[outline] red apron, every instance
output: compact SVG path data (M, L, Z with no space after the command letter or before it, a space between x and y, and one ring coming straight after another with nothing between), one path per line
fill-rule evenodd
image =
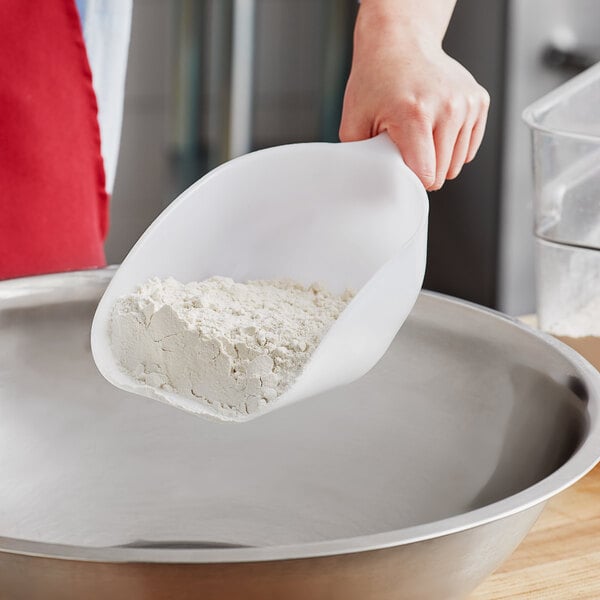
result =
M78 14L74 0L0 0L0 279L43 273L99 267L105 264L103 245L108 223L108 200L105 187L96 102Z

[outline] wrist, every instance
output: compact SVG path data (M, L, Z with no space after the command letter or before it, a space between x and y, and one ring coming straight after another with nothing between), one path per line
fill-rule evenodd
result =
M434 47L441 48L443 39L454 2L446 0L436 0L437 4L447 5L448 11L439 11L435 18L431 17L432 12L429 6L430 2L421 0L361 0L355 30L355 44L379 38L383 40L394 39L395 45L400 44L417 49L424 49Z

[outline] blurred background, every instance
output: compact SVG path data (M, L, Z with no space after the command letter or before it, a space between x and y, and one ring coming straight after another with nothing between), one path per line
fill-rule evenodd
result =
M108 262L119 263L146 227L186 187L216 165L236 155L267 146L304 141L336 141L343 94L351 60L353 24L357 8L356 0L135 0L126 90L122 143L112 205L111 230L107 246ZM519 315L534 311L534 288L531 156L528 131L519 114L530 103L600 58L600 1L589 0L459 0L444 44L448 53L465 65L489 92L492 100L486 136L477 157L458 178L430 196L431 207L426 287Z

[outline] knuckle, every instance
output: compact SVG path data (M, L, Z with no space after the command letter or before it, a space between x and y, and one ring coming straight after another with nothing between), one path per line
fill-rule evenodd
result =
M399 112L406 114L410 118L423 123L426 123L430 121L430 111L428 102L424 98L418 97L411 97L403 100L399 108Z
M466 95L465 99L467 107L469 111L472 111L478 108L479 102L478 94L472 93Z
M441 107L442 111L445 115L450 117L458 115L461 109L461 103L459 98L453 95L447 97L442 100Z

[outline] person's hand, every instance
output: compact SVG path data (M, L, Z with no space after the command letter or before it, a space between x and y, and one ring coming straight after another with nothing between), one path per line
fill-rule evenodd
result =
M399 149L405 162L416 174L428 190L438 190L446 179L453 179L459 174L464 164L473 159L482 141L489 103L489 95L475 80L468 71L442 50L441 42L447 21L440 19L436 25L439 31L432 33L429 27L424 28L404 14L386 11L385 0L363 0L356 23L354 52L351 73L346 87L340 131L340 141L354 141L370 138L386 130ZM394 0L396 6L404 4L404 8L413 3ZM421 11L427 2L415 2Z

